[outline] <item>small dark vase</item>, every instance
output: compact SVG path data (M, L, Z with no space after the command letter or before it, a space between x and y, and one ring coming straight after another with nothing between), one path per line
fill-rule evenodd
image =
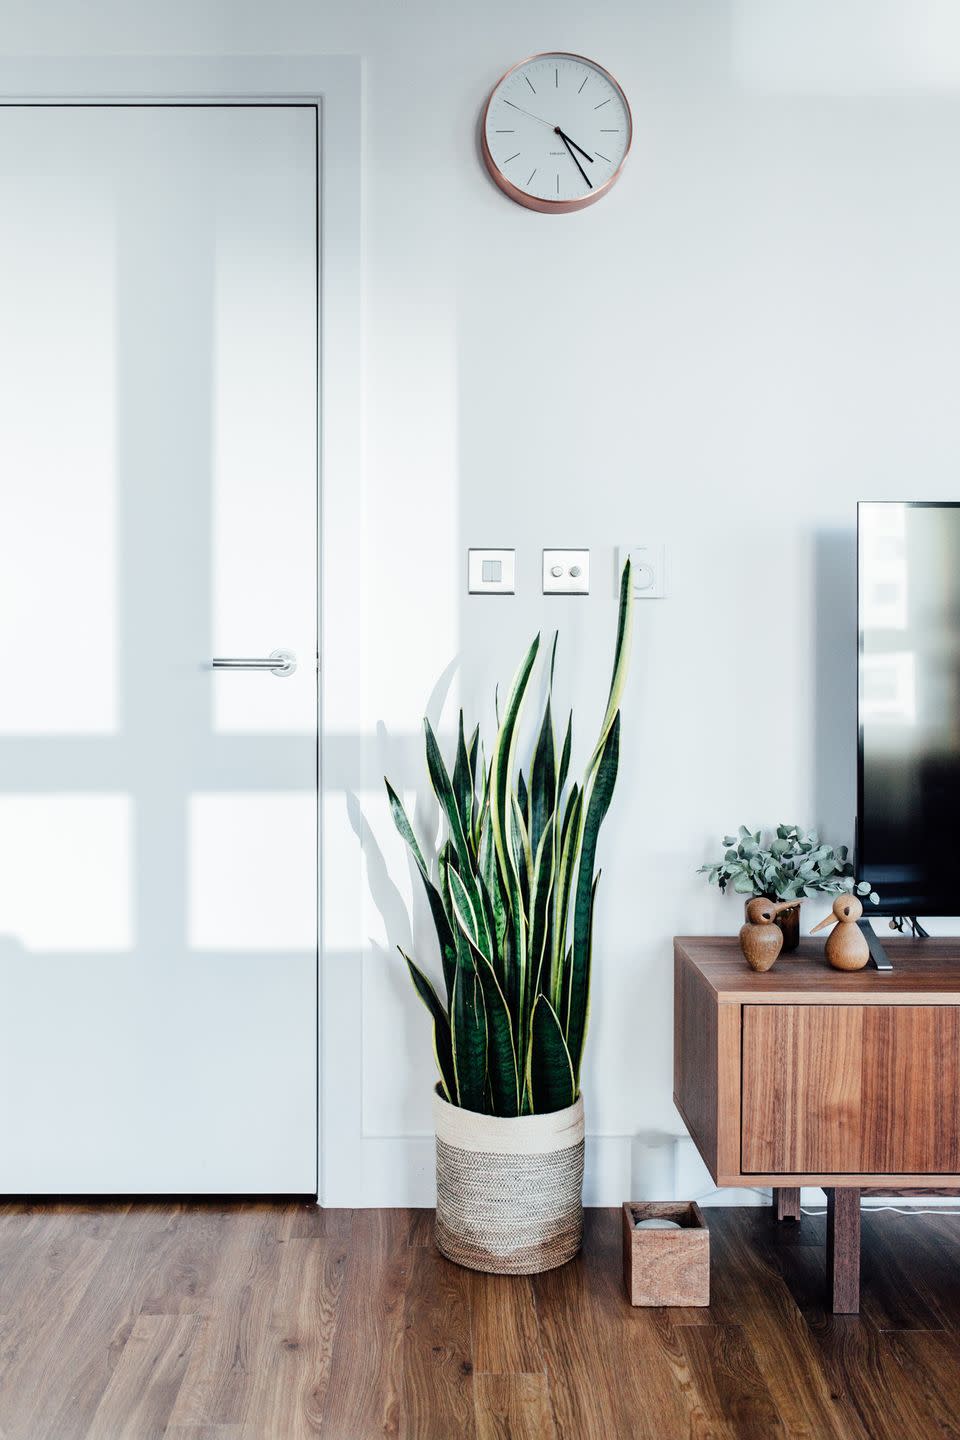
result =
M791 953L797 950L800 940L800 911L801 901L797 900L796 904L780 912L775 918L774 923L781 929L783 936L783 942L781 954ZM745 913L748 900L745 906Z

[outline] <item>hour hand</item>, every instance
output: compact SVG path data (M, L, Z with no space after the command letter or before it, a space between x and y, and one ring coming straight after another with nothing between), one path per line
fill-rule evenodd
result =
M555 131L566 145L578 151L588 162L593 163L594 157L591 156L562 131L561 126L556 126Z
M571 144L559 129L558 126L557 131L570 156L580 173L584 181L591 191L593 187L585 171L571 148Z

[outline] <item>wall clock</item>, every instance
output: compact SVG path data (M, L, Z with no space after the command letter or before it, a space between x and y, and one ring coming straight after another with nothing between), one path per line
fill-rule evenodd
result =
M632 142L632 121L629 105L619 84L601 65L575 54L547 52L524 60L508 71L493 89L483 112L480 141L485 162L495 183L513 200L531 209L546 213L566 213L587 207L603 196L617 180Z

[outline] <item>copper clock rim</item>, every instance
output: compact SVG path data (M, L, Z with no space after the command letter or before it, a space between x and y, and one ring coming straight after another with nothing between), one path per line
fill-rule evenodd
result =
M615 184L623 169L631 150L633 137L633 124L632 111L626 93L615 75L594 59L575 52L550 50L531 54L508 68L495 83L486 100L480 120L481 148L487 170L497 187L518 204L540 213L571 213L587 207L597 201ZM608 180L587 195L570 200L554 201L532 196L507 179L494 160L487 143L486 126L490 106L497 92L507 78L531 62L553 56L579 61L603 74L617 90L624 104L628 125L627 143L621 161Z

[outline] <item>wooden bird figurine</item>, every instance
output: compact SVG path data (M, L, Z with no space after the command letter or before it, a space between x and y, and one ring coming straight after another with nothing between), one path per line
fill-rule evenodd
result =
M783 931L773 923L775 915L796 905L796 901L777 903L765 897L758 897L748 903L745 911L749 921L740 928L739 937L742 953L752 969L760 972L768 970L774 963L779 955L783 944Z
M863 912L862 904L854 895L842 894L834 900L831 914L814 927L812 934L827 925L836 923L827 939L825 948L827 960L834 968L844 971L854 971L863 968L869 960L869 948L867 940L857 924Z

